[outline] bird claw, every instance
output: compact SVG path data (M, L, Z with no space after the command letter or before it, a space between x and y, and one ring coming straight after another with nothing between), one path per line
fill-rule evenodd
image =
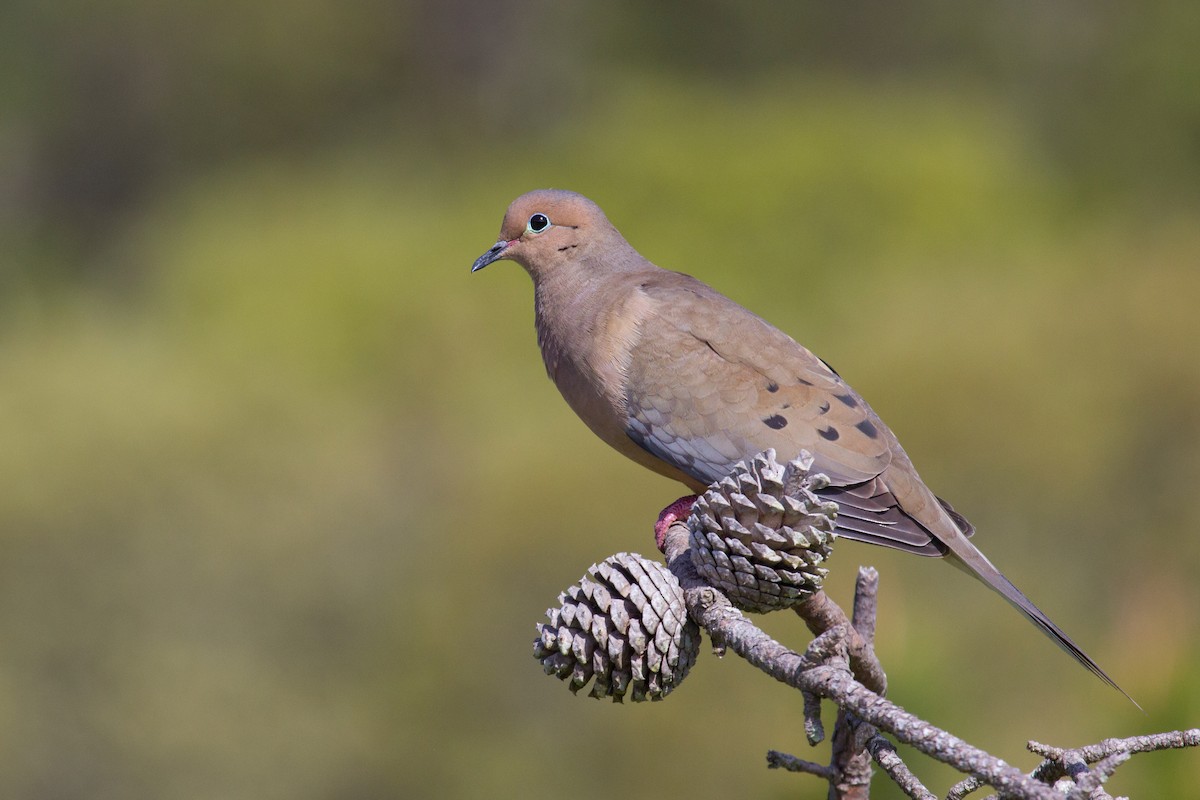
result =
M664 551L666 534L671 525L678 521L687 519L691 512L692 508L699 495L688 495L678 499L662 510L658 517L654 528L656 545L660 552Z

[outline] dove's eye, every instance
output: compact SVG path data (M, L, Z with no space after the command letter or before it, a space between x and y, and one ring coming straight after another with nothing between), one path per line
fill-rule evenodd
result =
M529 219L527 225L527 231L534 234L542 232L547 229L551 225L550 221L546 215L539 213L535 213Z

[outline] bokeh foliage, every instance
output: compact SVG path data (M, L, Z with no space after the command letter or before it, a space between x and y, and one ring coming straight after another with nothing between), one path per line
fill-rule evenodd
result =
M468 278L468 264L493 241L506 202L524 190L548 184L587 192L653 261L697 274L775 322L833 363L895 427L928 481L976 522L981 546L1148 709L1145 718L1078 669L1000 602L943 565L846 543L834 552L834 592L843 600L859 562L883 570L880 648L898 702L1018 764L1028 736L1064 744L1198 723L1200 511L1190 496L1200 476L1200 214L1200 62L1191 46L1200 16L1190 3L874 7L815 4L756 11L739 4L475 2L346 8L320 0L283 4L10 3L1 29L0 156L0 547L0 793L16 797L521 797L569 790L574 796L795 796L795 778L759 770L766 747L803 749L798 700L741 664L706 657L667 704L617 709L567 695L529 658L534 623L559 590L613 550L651 551L650 522L681 488L633 467L592 439L545 380L533 343L529 281L510 263ZM1124 768L1114 792L1178 797L1196 772L1195 753L1149 755ZM771 633L798 646L807 640L795 619L764 619Z

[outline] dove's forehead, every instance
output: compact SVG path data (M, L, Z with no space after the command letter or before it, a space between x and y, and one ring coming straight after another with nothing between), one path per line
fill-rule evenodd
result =
M537 212L546 215L552 223L563 225L577 225L591 219L604 219L603 212L596 204L584 196L570 191L550 189L543 189L529 192L519 197L511 203L506 213L504 223L505 229L519 225L522 230L530 217Z

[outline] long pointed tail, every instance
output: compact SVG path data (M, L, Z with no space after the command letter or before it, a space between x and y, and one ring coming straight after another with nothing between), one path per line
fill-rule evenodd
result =
M1103 681L1121 693L1141 710L1141 706L1126 692L1089 656L1000 572L980 551L963 536L958 536L944 543L952 550L946 557L949 562L976 578L1000 595L1015 608L1021 612L1049 638L1078 662Z

